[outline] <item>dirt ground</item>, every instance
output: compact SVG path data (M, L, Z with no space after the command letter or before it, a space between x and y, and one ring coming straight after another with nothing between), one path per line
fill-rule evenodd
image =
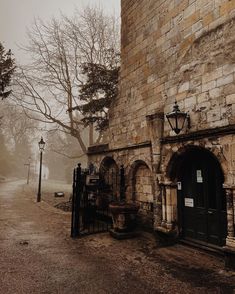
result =
M36 293L40 294L47 293L69 294L86 293L92 294L115 293L123 294L128 293L132 294L163 293L235 293L235 273L224 269L223 258L200 251L196 249L179 244L167 247L160 247L152 234L144 233L135 239L118 241L110 237L109 233L98 234L74 240L70 238L70 225L71 217L69 212L64 212L53 207L55 199L51 197L51 193L59 186L47 185L42 194L42 202L36 203L35 191L19 181L4 183L0 183L0 294L27 294ZM67 197L70 193L70 187L67 185Z

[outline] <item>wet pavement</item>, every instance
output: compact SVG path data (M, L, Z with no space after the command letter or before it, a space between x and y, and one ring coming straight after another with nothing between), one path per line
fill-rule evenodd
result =
M35 202L36 197L19 181L4 183L0 183L0 294L17 294L46 293L50 294L105 293L131 293L135 294L144 293L235 293L235 273L224 270L223 257L213 255L179 244L168 247L161 247L151 234L145 233L134 239L118 241L111 238L108 233L94 235L74 240L70 238L70 214L59 210L43 201L39 203Z

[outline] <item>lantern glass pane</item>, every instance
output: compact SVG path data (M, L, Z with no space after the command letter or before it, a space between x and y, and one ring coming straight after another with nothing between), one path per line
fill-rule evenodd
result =
M172 130L174 130L176 127L176 117L174 116L169 116L171 117L167 117L167 118Z
M178 129L181 130L183 129L186 117L186 115L184 114L180 114L182 115L178 115Z

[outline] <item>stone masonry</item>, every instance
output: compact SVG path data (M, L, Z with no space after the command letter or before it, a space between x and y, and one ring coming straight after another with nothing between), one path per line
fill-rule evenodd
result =
M224 174L224 188L228 196L227 208L228 232L226 247L235 252L235 234L234 230L235 210L235 70L235 0L122 0L121 61L122 59L118 99L114 103L109 115L110 123L106 138L106 147L98 151L94 147L89 150L89 159L99 166L105 157L112 157L118 165L124 164L126 170L127 182L126 192L128 199L145 199L144 203L152 202L154 209L154 229L166 233L177 232L177 196L176 183L172 182L168 174L169 165L174 154L182 154L187 146L196 146L208 150L218 159ZM186 126L178 137L172 131L165 117L166 113L171 111L176 100L181 110L189 113L191 124L190 129ZM151 190L143 181L150 173L152 186ZM141 175L147 166L146 174Z

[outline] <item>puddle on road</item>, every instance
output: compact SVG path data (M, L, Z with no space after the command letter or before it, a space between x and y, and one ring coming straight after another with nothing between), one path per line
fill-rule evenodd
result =
M29 245L29 241L25 240L23 240L19 242L19 246L20 245L24 246Z

